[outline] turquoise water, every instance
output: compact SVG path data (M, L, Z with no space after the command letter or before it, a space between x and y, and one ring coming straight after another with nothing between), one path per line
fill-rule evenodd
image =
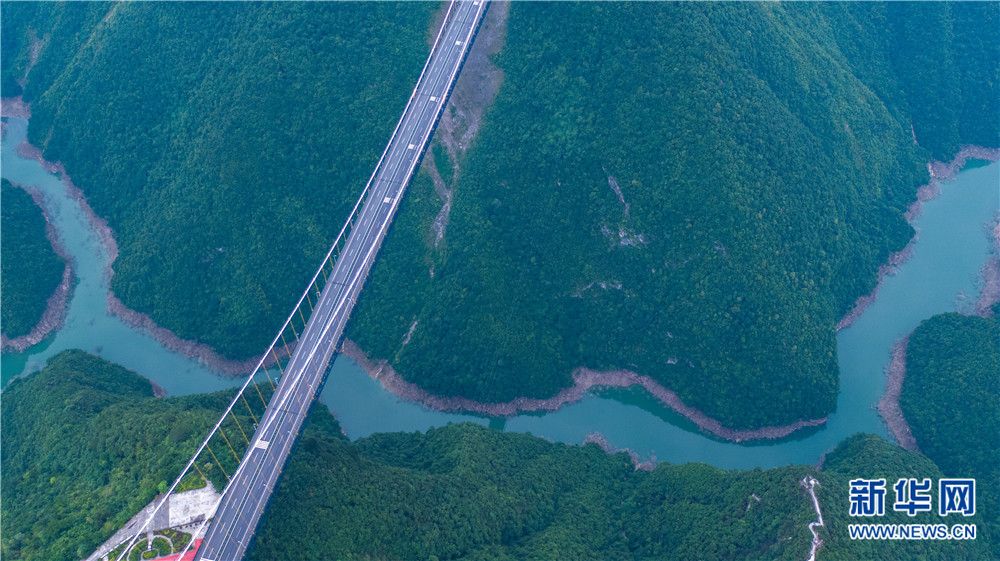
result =
M942 183L942 196L924 204L923 212L913 223L919 234L911 257L895 274L886 277L876 300L852 326L841 331L837 337L841 384L837 410L823 427L804 430L771 444L740 445L705 436L689 422L661 406L643 390L615 390L589 396L554 413L518 416L505 421L504 430L530 433L556 441L580 444L589 433L600 432L612 446L631 449L641 456L675 463L706 462L722 468L774 467L793 463L814 463L846 437L858 431L887 436L887 430L874 408L886 385L885 371L893 343L908 334L924 319L943 312L970 308L978 296L977 282L980 268L991 251L985 227L1000 207L1000 163L968 167L956 180ZM393 397L356 365L340 358L324 389L322 398L336 413L349 437L358 438L374 432L420 430L435 422L463 420L485 423L483 418L470 415L445 416Z
M1000 206L1000 166L994 163L964 170L955 181L943 183L943 196L924 204L924 213L913 222L919 233L912 258L884 282L877 301L850 327L838 333L838 355L841 367L841 391L837 410L825 427L805 430L779 442L746 446L729 443L701 434L691 423L664 409L641 390L605 390L552 413L523 415L502 421L478 416L440 413L395 397L346 357L337 358L321 396L353 440L376 432L424 430L451 422L470 421L518 432L527 432L553 440L579 444L589 433L601 432L613 447L634 449L643 459L651 457L675 463L702 461L724 468L772 467L792 463L815 463L823 453L854 432L863 431L886 435L886 430L873 407L883 392L891 345L933 314L969 307L976 300L978 272L990 251L985 226ZM81 348L143 374L173 395L212 391L236 385L240 380L222 379L197 362L167 350L143 331L132 329L107 313L105 302L107 284L102 275L108 258L77 203L68 197L62 182L33 161L18 157L14 149L25 137L27 121L10 117L2 148L2 176L16 183L37 186L45 195L45 203L65 246L74 259L77 282L64 327L52 337L23 353L3 355L0 370L4 384L13 376L38 371L48 357L67 348Z
M106 304L107 280L103 278L109 256L93 231L79 203L68 196L61 178L49 173L37 161L21 158L16 153L16 147L25 139L27 124L26 119L5 118L8 127L0 148L1 175L14 183L36 188L42 192L45 206L61 241L72 258L75 286L68 308L65 325L53 336L19 354L4 354L0 359L0 375L4 386L13 376L35 372L42 368L49 357L63 350L77 348L100 356L141 374L162 387L171 395L213 391L236 385L240 380L226 380L215 375L196 361L166 350L145 331L133 329L108 313Z

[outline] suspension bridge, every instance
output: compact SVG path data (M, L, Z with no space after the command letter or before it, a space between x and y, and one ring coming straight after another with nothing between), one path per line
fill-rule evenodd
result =
M195 543L194 559L206 561L234 561L244 558L311 404L321 389L332 361L339 348L348 319L411 178L423 156L489 4L484 0L452 0L413 92L383 154L350 215L304 292L260 361L178 477L145 516L144 522L127 531L129 539L113 549L109 558L121 561L143 535L150 532L171 494L210 479L227 481L220 497L193 535L204 536L200 541L190 540L176 558L184 558Z

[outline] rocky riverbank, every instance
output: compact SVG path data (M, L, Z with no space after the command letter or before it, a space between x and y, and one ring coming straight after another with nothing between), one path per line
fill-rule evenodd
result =
M992 162L1000 159L1000 148L990 148L978 146L964 146L955 156L951 161L946 163L933 160L928 164L928 171L933 179L948 180L954 179L959 172L969 159L975 159L983 160Z
M980 294L974 308L974 313L982 317L992 317L993 313L992 307L1000 300L1000 209L998 213L990 227L989 232L993 248L992 254L980 270Z
M923 203L933 199L941 194L940 181L952 180L970 158L991 161L1000 160L1000 149L987 148L976 146L965 146L956 155L951 162L941 162L933 160L926 165L931 179L929 183L918 188L917 193L917 200L912 203L905 214L906 219L911 222L921 214ZM899 266L906 262L912 254L912 246L919 236L918 231L908 244L901 250L890 255L886 263L879 267L877 284L871 293L859 297L854 306L838 323L836 327L838 331L849 326L860 317L868 306L875 301L885 276L895 274Z
M260 360L260 356L241 361L226 359L209 346L195 341L182 339L168 329L159 326L147 315L127 308L108 287L107 296L108 311L130 327L144 329L155 339L167 348L187 357L196 359L208 368L226 375L239 376L249 374ZM78 202L93 230L106 250L108 257L103 276L108 286L114 273L113 264L118 255L118 247L113 233L106 220L97 215L90 206L83 191L75 185L72 179L60 162L51 162L44 159L42 150L24 140L17 148L19 156L37 161L47 172L59 175L66 187L68 196ZM2 99L3 115L30 119L30 106L19 97ZM61 310L64 315L69 293L67 288L63 297ZM47 321L51 331L62 323ZM264 363L273 364L274 358L269 356ZM30 343L21 348L11 347L16 350L22 350L35 343Z
M373 378L379 381L385 389L407 400L421 403L435 410L448 412L463 411L483 414L498 417L510 417L522 412L539 411L554 411L565 405L581 400L592 388L641 386L666 406L689 419L702 429L724 439L736 442L782 438L802 428L821 425L826 422L827 418L802 420L789 425L748 430L739 430L726 427L698 410L685 404L676 394L649 377L625 370L609 371L597 371L580 367L572 373L574 384L550 398L544 399L520 398L501 403L485 403L461 397L442 397L431 394L415 384L403 380L385 360L373 360L352 341L346 339L341 352L356 362Z
M906 354L909 335L895 343L892 349L890 363L887 368L888 380L886 390L878 403L877 408L891 433L902 448L912 451L919 451L915 439L899 405L899 399L905 375L906 365Z
M66 262L61 281L47 301L46 307L38 324L34 326L30 333L10 339L4 334L0 334L0 348L5 352L21 352L30 347L35 345L60 328L65 320L67 307L73 286L73 277L71 263L64 254L56 249L56 253L63 257Z
M629 449L621 449L612 446L601 433L590 433L585 438L583 444L593 443L599 446L602 450L608 454L613 454L623 452L629 456L636 470L653 471L658 463L655 456L652 457L645 462L641 462L637 453Z
M65 263L63 274L60 282L47 300L46 307L39 321L28 334L12 338L0 333L0 349L6 352L20 352L42 341L47 336L60 328L65 320L67 307L73 287L72 259L61 242L53 225L51 217L42 200L42 193L30 186L13 183L12 184L28 192L37 206L41 209L46 225L46 237L54 251ZM18 98L4 98L0 104L0 114L6 117L30 118L30 106ZM6 134L5 127L2 134Z
M0 115L7 117L12 117L29 119L31 115L29 104L23 101L20 95L16 97L9 97L0 99Z
M892 435L903 448L912 451L919 451L916 441L899 405L899 399L906 372L906 353L909 335L896 343L892 349L890 362L887 368L887 388L878 403L877 408ZM921 203L940 194L940 187L936 180L952 180L970 158L991 161L1000 160L1000 149L993 149L971 146L962 149L950 163L932 161L927 167L933 181L918 191L918 200L912 204L907 214L908 221L914 219L921 212ZM980 296L975 305L974 312L978 315L986 316L992 313L992 307L1000 298L1000 217L988 227L993 247L993 254L981 269L981 289ZM880 269L879 286L882 281L882 273Z
M572 373L574 384L548 399L519 398L503 403L484 403L461 397L444 397L433 395L414 384L403 380L385 360L372 360L353 341L346 341L342 351L360 365L387 390L407 400L419 402L437 411L465 411L501 417L507 417L530 411L554 411L567 404L578 401L593 387L618 387L641 386L665 406L686 417L703 430L724 439L736 442L782 438L800 429L825 423L827 419L804 419L790 425L749 430L739 430L726 427L698 410L683 403L677 394L650 378L628 370L596 371L581 367ZM927 165L931 181L918 189L917 199L907 211L906 218L911 221L921 214L923 203L941 194L940 181L953 179L966 161L973 158L994 161L1000 158L1000 150L971 146L963 148L950 163L932 161ZM897 345L893 353L894 359L889 369L890 389L880 402L879 409L893 433L904 446L915 450L916 444L898 407L898 397L905 371L905 344ZM891 274L913 254L912 240L903 250L892 254L879 271L877 287L871 293L860 298L852 310L837 325L838 331L852 324L876 298L885 276ZM991 262L984 269L984 296L977 305L977 309L989 308L1000 293L1000 263ZM994 228L994 236L1000 236L1000 224Z

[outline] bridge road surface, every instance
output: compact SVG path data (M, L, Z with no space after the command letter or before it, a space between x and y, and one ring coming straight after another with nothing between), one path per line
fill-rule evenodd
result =
M485 0L453 0L423 73L369 186L371 190L303 332L240 466L233 475L195 558L204 561L235 561L243 558L306 414L321 385L328 365L339 345L346 322L405 189L428 142L486 9Z

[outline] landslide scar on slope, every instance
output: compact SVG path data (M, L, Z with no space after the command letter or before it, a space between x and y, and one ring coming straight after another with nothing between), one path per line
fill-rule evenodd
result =
M432 150L428 152L424 161L437 193L443 204L432 225L435 249L444 237L452 202L453 192L465 154L479 130L485 109L493 102L503 78L503 71L492 63L491 58L501 50L505 43L509 2L493 2L488 10L437 128L433 141L443 147L452 165L450 177L442 177ZM434 21L434 28L429 39L431 43L447 8L443 8Z

